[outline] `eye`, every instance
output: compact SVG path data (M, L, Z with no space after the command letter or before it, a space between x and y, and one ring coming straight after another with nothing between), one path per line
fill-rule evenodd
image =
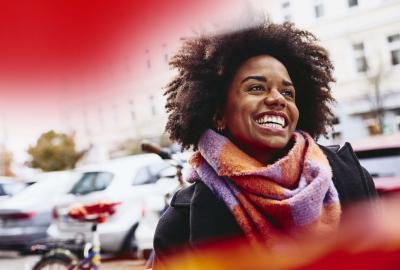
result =
M294 91L290 89L283 89L281 92L282 95L288 97L294 98Z
M260 85L251 85L248 89L249 92L259 91L263 91L265 90L264 86Z

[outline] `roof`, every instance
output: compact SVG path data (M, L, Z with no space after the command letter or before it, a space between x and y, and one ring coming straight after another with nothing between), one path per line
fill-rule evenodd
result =
M158 155L154 154L139 154L141 155L136 155L124 157L115 159L99 164L89 165L76 169L81 172L102 171L108 171L113 173L117 173L123 170L134 170L138 167L145 165L155 161L160 161L162 160Z
M0 176L0 183L25 183L25 182L19 179L18 179L11 177L4 176Z

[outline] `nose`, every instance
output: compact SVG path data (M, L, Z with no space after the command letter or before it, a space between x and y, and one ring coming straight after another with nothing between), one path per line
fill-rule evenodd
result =
M267 106L272 108L275 109L282 109L286 107L286 100L283 95L279 92L279 90L275 88L271 88L269 92L268 90L267 96L265 97L264 102Z

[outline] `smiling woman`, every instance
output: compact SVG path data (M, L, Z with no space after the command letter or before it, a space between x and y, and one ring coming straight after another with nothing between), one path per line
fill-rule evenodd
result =
M244 238L252 245L277 246L282 238L294 240L307 231L320 235L330 234L337 228L347 204L351 202L374 197L376 193L371 177L360 165L348 143L339 150L318 145L315 141L320 135L324 135L331 124L333 115L329 106L334 100L331 94L330 85L334 80L332 76L333 67L329 59L327 51L318 44L316 38L309 32L295 28L292 23L276 24L265 22L254 27L220 35L205 35L186 40L182 48L171 61L171 65L179 70L179 74L166 86L167 110L170 114L166 128L172 139L180 143L184 149L192 147L196 150L190 161L192 171L186 180L195 184L176 193L169 208L159 222L154 239L155 257L154 269L162 268L164 260L173 253L184 248L192 249L207 243L234 237Z

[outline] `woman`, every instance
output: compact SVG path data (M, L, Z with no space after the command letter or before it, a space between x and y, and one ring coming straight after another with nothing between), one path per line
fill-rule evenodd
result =
M333 114L329 106L334 100L331 94L332 73L333 67L326 50L318 45L314 36L309 32L297 29L290 23L282 24L264 23L255 27L223 35L203 36L188 40L170 63L180 72L166 88L168 121L166 129L172 138L186 148L194 147L196 151L190 161L193 171L188 180L195 184L180 191L174 196L170 207L162 217L157 228L154 241L157 268L165 257L184 246L190 248L205 242L242 236L251 242L274 246L274 235L284 235L292 239L301 232L310 231L325 233L334 230L340 222L341 213L348 203L375 196L376 192L372 179L360 165L348 143L341 150L319 146L314 139L327 133L327 127L331 125Z

